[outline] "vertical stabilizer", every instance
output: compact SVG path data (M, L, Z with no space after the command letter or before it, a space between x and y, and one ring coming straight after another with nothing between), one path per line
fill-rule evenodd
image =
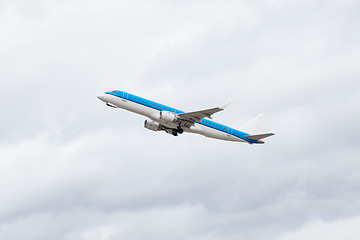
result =
M261 130L264 119L265 121L266 115L263 113L261 113L243 125L240 130L245 132L253 134L256 133L260 133L262 129Z

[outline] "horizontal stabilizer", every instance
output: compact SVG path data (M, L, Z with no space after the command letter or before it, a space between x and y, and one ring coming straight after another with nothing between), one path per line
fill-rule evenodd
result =
M250 135L248 135L245 137L253 140L258 140L271 136L276 134L273 133L268 133L264 134Z

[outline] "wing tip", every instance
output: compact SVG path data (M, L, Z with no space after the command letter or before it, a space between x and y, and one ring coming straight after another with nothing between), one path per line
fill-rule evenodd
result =
M220 107L221 110L225 110L230 104L230 102L226 104L222 107Z

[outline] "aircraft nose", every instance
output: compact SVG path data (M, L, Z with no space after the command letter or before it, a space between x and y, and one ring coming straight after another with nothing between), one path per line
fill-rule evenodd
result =
M102 101L106 102L105 98L105 94L100 94L96 97Z

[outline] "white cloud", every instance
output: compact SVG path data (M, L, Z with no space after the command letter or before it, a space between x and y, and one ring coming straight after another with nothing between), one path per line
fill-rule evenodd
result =
M360 217L356 217L352 218L342 219L330 222L326 222L322 220L315 220L307 223L299 229L293 231L289 231L276 240L296 240L305 239L332 240L345 239L352 240L359 239L360 235L360 231L359 227L360 223Z

